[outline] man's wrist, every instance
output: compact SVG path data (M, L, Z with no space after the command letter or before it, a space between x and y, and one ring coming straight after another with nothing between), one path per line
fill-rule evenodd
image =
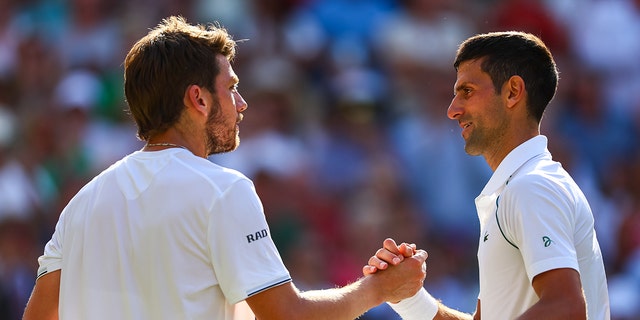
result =
M356 285L356 290L359 291L360 298L368 301L371 305L371 307L376 306L385 302L386 298L383 290L379 290L380 286L375 280L372 276L366 276L359 279L359 281L353 285Z

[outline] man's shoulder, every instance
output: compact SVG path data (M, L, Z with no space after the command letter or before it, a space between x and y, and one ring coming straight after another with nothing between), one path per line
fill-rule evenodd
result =
M567 172L563 169L561 164L550 159L546 159L541 161L531 164L515 173L508 181L500 197L501 201L514 207L525 208L540 208L546 204L553 203L553 207L566 209L561 211L571 212L579 205L584 205L588 206L584 195L579 187Z
M568 182L572 182L570 175L566 172L560 163L555 161L550 158L550 155L540 155L524 164L510 176L506 183L506 187L511 189L543 187L548 187L560 185Z
M240 171L219 165L210 161L211 160L195 157L177 166L176 170L180 170L184 176L185 180L191 180L191 182L204 188L204 185L208 185L223 192L235 184L242 181L252 185L253 183L249 178Z

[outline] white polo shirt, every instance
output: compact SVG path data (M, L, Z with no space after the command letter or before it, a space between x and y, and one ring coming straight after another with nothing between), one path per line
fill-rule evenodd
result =
M481 319L514 319L528 309L539 300L531 284L535 276L549 270L560 268L572 268L579 272L587 302L589 319L609 319L609 302L605 272L601 253L594 229L594 221L590 207L582 192L560 163L553 161L547 147L547 139L543 136L536 136L517 147L502 161L476 200L476 205L481 227L478 251L481 311Z
M243 300L254 294L292 280L271 238L261 203L251 181L239 172L221 167L180 148L153 152L134 152L103 172L82 188L62 212L54 233L39 261L39 276L61 268L60 305L60 319L240 319L254 319Z

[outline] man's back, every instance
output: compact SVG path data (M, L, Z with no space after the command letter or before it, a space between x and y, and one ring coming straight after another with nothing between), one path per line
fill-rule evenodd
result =
M270 283L290 280L271 241L255 241L250 250L256 249L264 255L264 261L280 262L258 268L263 275L242 280L240 272L252 261L233 261L242 259L227 253L242 239L247 244L246 234L266 235L268 231L259 201L255 195L251 182L239 173L219 167L182 149L168 149L160 152L137 152L125 158L101 174L84 187L66 208L54 236L56 245L48 244L44 255L53 262L60 261L55 257L61 253L61 279L60 314L62 318L90 318L147 319L156 318L189 319L212 318L225 319L233 314L233 303L246 299L248 289ZM244 232L235 225L239 220L248 231ZM252 204L249 210L237 200Z

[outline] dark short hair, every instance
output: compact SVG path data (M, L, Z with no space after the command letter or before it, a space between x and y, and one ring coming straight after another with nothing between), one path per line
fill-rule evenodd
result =
M138 128L138 138L145 141L155 134L165 131L177 122L184 109L183 97L188 86L196 84L214 92L215 80L220 71L216 60L218 55L222 55L231 61L235 55L236 43L223 27L215 25L190 25L181 17L172 16L165 19L145 36L135 43L124 60L124 90L130 113Z
M527 104L529 113L536 121L540 122L547 106L554 96L556 91L559 77L557 67L550 51L540 38L528 33L514 31L494 32L476 35L464 41L458 49L454 64L456 71L462 62L484 58L481 67L482 71L487 73L492 80L496 92L500 92L503 85L511 76L518 75L524 80L528 96Z

